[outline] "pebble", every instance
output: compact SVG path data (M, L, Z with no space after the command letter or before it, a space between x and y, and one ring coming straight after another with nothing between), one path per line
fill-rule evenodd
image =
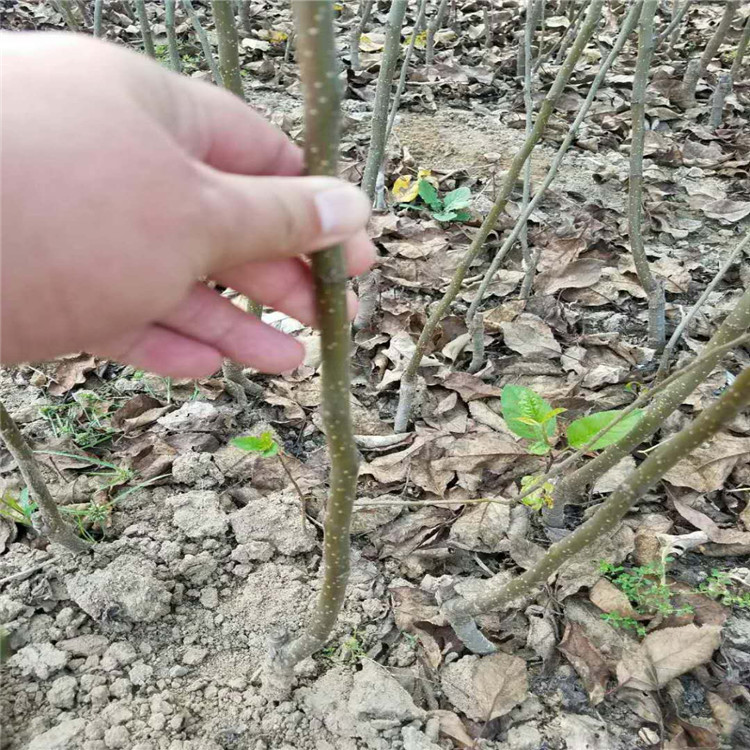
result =
M128 747L130 742L130 734L126 727L122 726L110 727L105 733L104 740L106 747L114 749Z
M47 693L47 699L50 704L55 707L65 709L72 709L76 701L77 679L71 675L65 675L55 679Z

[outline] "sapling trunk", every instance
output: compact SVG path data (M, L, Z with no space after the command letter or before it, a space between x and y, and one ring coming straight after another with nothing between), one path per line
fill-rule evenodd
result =
M443 605L443 613L451 623L458 623L457 633L460 638L472 623L470 618L494 610L502 609L517 600L532 594L536 587L546 582L565 562L597 540L614 531L628 511L645 492L654 487L666 472L712 436L750 403L750 368L743 371L719 400L707 408L687 427L651 453L648 457L601 506L591 518L562 540L552 545L540 561L505 586L489 590L470 599L453 598ZM481 649L488 642L482 636L479 644ZM476 634L469 632L472 643L477 641ZM488 652L486 648L479 653Z
M65 524L58 507L51 495L34 456L29 446L15 423L4 406L0 401L0 436L18 465L19 470L32 498L36 502L41 520L40 532L52 542L62 545L74 552L82 552L90 549L89 544L79 537Z
M368 22L373 4L373 0L360 0L359 7L359 20L355 19L350 34L349 48L351 67L353 72L359 72L360 67L359 58L359 50L360 38Z
M100 38L103 34L103 27L102 23L103 15L103 0L95 0L93 19L93 36L96 38Z
M750 16L748 16L744 25L743 30L736 52L730 73L733 81L737 80L743 64L743 60L750 42Z
M342 246L336 246L315 254L312 259L323 360L322 385L322 409L331 462L330 488L325 520L323 578L315 612L311 621L301 636L288 643L281 639L275 640L270 664L266 674L266 689L282 694L290 688L294 665L318 650L328 639L344 601L350 566L350 526L358 473L358 455L355 445L350 409L350 335L346 300L347 274ZM335 175L337 171L340 115L332 0L293 0L293 8L297 33L301 77L305 100L305 153L308 173L316 175Z
M726 0L723 15L715 32L707 43L696 67L689 67L683 79L682 89L680 97L682 106L686 108L694 105L697 83L705 73L709 64L715 56L721 44L725 40L739 5L739 0Z
M542 200L547 189L552 184L564 157L573 142L582 123L585 118L610 67L619 54L638 21L643 0L635 0L623 22L619 33L609 54L602 63L592 83L587 96L582 105L564 140L560 146L549 168L544 180L537 190L531 202L518 218L512 230L494 257L467 312L467 327L471 328L472 321L498 268L513 245L530 216Z
M439 322L458 293L468 270L483 247L486 239L495 226L500 215L504 210L513 188L526 160L543 135L557 100L568 81L599 20L603 0L591 0L585 22L563 65L560 69L540 108L532 132L514 158L495 202L456 269L446 292L432 311L421 333L412 356L402 378L395 425L395 432L404 432L407 427L411 410L411 401L416 391L416 381L419 368L426 349Z
M151 28L145 3L145 0L135 0L136 10L141 31L145 53L150 57L156 59L156 55Z
M734 309L727 317L706 345L696 366L657 396L639 421L629 433L571 474L567 474L556 484L554 492L554 506L561 513L564 506L582 494L587 486L592 484L645 441L652 437L660 428L664 422L684 401L687 396L705 380L721 359L724 353L721 347L743 335L750 326L750 289L740 299Z
M534 34L535 18L535 7L536 0L528 0L526 9L525 30L523 37L524 78L523 85L525 113L525 138L529 137L533 128L533 99L532 82L533 78L532 57L532 43ZM520 241L525 276L522 285L521 299L527 299L531 289L531 282L527 282L528 277L533 281L532 261L528 243L528 223L526 220L521 228ZM530 198L533 152L532 151L524 166L524 172L521 209L522 215L528 206Z
M723 73L719 75L717 82L711 101L711 111L709 124L712 129L717 129L721 126L723 119L723 110L726 98L732 92L732 79L730 73Z
M560 46L557 54L556 61L558 64L562 62L570 45L578 36L580 23L584 17L584 13L586 6L586 0L584 0L568 29L562 38Z
M448 0L441 0L434 15L428 24L426 39L426 63L428 67L433 64L434 56L434 50L435 36L437 32L442 26L445 14L448 7Z
M77 32L79 28L72 5L71 0L54 0L53 4L63 17L63 20L70 31Z
M403 59L397 88L390 106L390 113L388 117L385 140L386 146L389 140L393 128L403 92L405 87L408 70L418 34L422 31L425 19L426 0L419 0L416 20L412 32L411 38Z
M392 0L386 26L384 47L382 55L373 110L370 143L366 164L362 180L362 188L372 202L374 199L377 176L384 158L386 142L386 133L392 82L399 55L401 30L407 4L406 0Z
M213 13L218 42L219 62L219 68L223 86L244 101L245 100L240 71L240 65L238 47L239 42L232 4L226 0L212 0L211 4Z
M175 12L176 0L166 0L165 11L165 22L168 44L168 49L171 69L178 73L181 73L181 60L175 26Z
M665 29L656 36L655 45L657 49L661 43L674 32L677 34L679 33L678 27L694 0L686 0L679 6L679 0L675 0L673 7L672 17L670 22ZM672 36L670 46L676 43L676 37Z
M658 0L645 0L640 18L638 53L632 91L631 108L632 130L628 206L628 221L630 245L636 270L640 283L648 297L648 329L649 345L660 350L663 346L665 335L665 304L663 284L655 279L651 271L644 247L642 232L643 210L643 158L645 135L645 105L646 91L654 47L653 22Z
M744 238L731 252L724 263L687 314L676 328L669 340L663 352L655 379L656 384L668 373L670 360L675 348L681 337L715 288L738 258L742 258L745 249L750 241L750 230Z
M245 97L240 70L239 41L232 4L226 0L212 0L212 7L218 42L220 76L224 87L244 101ZM256 398L262 393L262 389L247 378L238 364L227 360L223 364L222 371L225 381L225 387L234 400L241 405L246 405L248 396ZM247 299L246 311L258 317L262 316L262 306Z
M214 81L219 86L223 85L220 72L212 51L211 45L209 41L206 33L201 24L191 0L182 0L185 9L187 14L190 19L200 43L202 49Z

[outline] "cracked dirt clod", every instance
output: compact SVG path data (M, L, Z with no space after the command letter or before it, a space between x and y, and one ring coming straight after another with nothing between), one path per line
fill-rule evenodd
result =
M241 544L248 544L252 542L268 542L284 555L294 555L311 551L315 546L315 533L308 522L302 528L302 511L299 500L296 496L289 493L275 493L267 497L250 496L245 507L229 516L229 520L237 540Z
M228 519L221 507L218 493L209 491L201 491L197 490L172 496L165 501L174 509L173 522L189 539L200 539L208 537L223 537L228 527Z
M95 620L105 615L116 618L123 617L134 622L153 622L169 612L171 597L161 582L154 577L155 565L147 559L130 555L123 555L102 569L87 573L77 573L66 580L69 595L81 608Z

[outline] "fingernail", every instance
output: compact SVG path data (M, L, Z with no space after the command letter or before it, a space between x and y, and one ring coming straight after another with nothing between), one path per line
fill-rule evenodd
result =
M314 200L318 214L322 235L349 235L366 226L370 211L367 198L361 191L353 187L343 186L338 188L330 189L315 195Z

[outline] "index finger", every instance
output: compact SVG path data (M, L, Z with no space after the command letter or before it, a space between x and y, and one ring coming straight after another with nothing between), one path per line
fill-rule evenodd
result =
M163 71L162 83L169 90L157 100L164 103L158 113L164 124L183 148L200 161L220 171L243 175L272 176L297 176L303 173L303 152L280 130L233 94L210 84Z

